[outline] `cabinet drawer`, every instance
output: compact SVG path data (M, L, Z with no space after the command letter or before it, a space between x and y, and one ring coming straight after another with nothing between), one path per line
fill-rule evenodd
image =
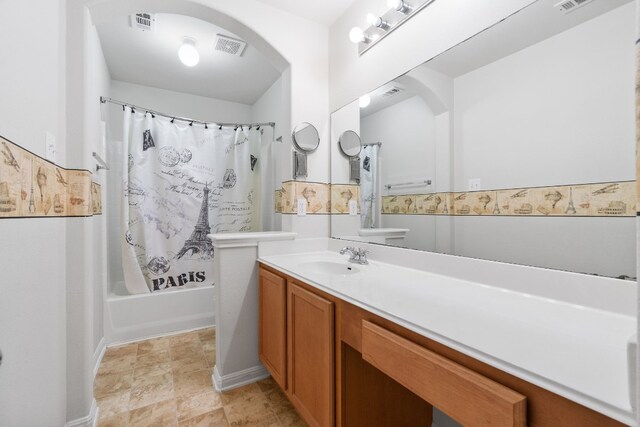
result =
M370 322L362 320L362 358L434 406L440 409L465 426L526 426L526 397L473 371Z

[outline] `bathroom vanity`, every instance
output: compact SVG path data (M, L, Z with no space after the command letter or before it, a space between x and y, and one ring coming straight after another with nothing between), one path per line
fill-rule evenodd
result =
M375 261L362 266L349 263L335 252L264 256L259 257L259 314L260 358L301 415L311 426L387 426L392 425L431 426L432 408L436 407L464 425L517 426L617 426L632 422L625 362L626 340L619 341L617 335L632 331L634 319L609 313L591 313L606 318L601 331L593 324L582 324L595 329L587 334L578 333L571 339L565 333L588 318L578 319L574 315L592 309L506 289L461 281L448 277ZM553 326L559 318L566 319L566 324ZM613 335L610 342L598 342L608 335ZM528 317L535 312L537 319Z

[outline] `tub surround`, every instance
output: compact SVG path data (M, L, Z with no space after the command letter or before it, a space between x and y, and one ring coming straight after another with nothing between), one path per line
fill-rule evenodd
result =
M257 267L258 247L259 242L275 242L286 244L295 238L296 233L286 232L256 232L254 233L222 233L209 235L215 249L214 266L216 329L216 363L213 373L213 383L217 391L229 390L270 376L258 357L258 333L257 329L258 317Z
M323 273L299 267L303 262L324 261L347 264L346 257L336 253L346 242L334 239L314 239L306 242L296 241L296 247L289 250L279 242L260 244L259 262L329 294L484 363L629 425L634 421L630 400L627 343L634 334L636 325L635 311L636 291L634 282L588 276L572 273L379 246L361 245L370 251L370 265L354 266L361 271L355 274L341 275Z

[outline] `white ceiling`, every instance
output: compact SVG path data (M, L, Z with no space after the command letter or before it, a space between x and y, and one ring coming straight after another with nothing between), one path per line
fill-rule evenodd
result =
M122 17L97 27L104 55L112 79L148 86L251 105L279 78L280 74L257 49L248 44L241 57L213 50L216 33L239 39L236 35L205 21L181 15L167 14L155 14L155 32L144 32L129 25L129 17ZM201 61L194 67L188 67L182 64L178 58L177 52L185 36L196 38Z
M310 20L326 26L330 26L353 4L355 0L258 0L258 1L289 12L293 14Z

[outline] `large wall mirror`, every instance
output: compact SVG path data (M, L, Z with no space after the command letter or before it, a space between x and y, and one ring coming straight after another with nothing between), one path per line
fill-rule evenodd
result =
M372 102L362 108L356 100L331 114L332 140L331 175L337 197L347 188L359 196L359 214L335 212L332 216L332 237L391 245L455 255L622 278L636 276L635 203L635 3L630 0L595 0L567 14L554 9L555 0L539 0L513 15L368 94ZM347 129L356 131L362 139L360 182L349 181L349 161L338 148L338 137Z

